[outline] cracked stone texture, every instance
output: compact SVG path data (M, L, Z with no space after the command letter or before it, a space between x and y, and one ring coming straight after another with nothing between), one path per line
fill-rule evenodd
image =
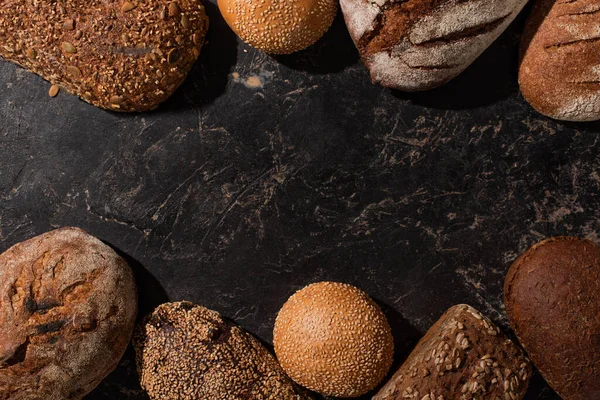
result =
M273 58L238 42L219 16L215 4L208 4L211 26L208 45L185 85L156 112L131 115L116 114L96 109L63 92L55 100L47 96L49 84L8 62L0 61L0 249L53 228L68 225L80 226L120 250L134 267L140 289L142 314L160 302L186 299L219 311L270 344L276 312L294 291L312 282L324 280L344 281L364 289L382 305L393 327L397 349L396 366L420 337L449 306L464 302L477 307L510 334L502 302L503 278L512 261L530 245L552 235L578 235L599 242L600 159L597 152L600 124L557 123L534 112L519 94L516 80L518 42L523 23L522 15L464 74L438 90L408 95L372 85L340 18L322 41L300 54ZM146 399L138 384L131 349L118 367L86 400ZM558 399L538 375L534 378L527 399Z

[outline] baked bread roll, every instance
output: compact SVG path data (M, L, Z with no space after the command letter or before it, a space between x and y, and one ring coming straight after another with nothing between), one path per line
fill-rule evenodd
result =
M77 228L62 228L41 235L13 246L0 256L0 400L80 400L117 366L129 342L134 326L137 307L137 294L132 273L125 261L110 248L99 240Z
M136 330L134 337L137 365L142 387L153 400L241 399L256 399L307 400L312 398L292 383L274 358L260 342L237 326L225 320L216 312L188 302L176 302L159 305Z
M590 241L573 237L557 237L542 241L529 249L513 263L506 278L504 291L506 308L512 327L537 368L551 387L565 400L583 400L600 399L600 247Z
M219 0L218 5L221 13L226 22L239 37L254 48L273 54L288 54L305 49L321 38L331 25L337 12L338 6L337 0L261 0L259 7L256 2L245 0Z
M382 0L340 0L341 8L350 33L358 49L364 63L370 71L373 82L389 87L406 91L419 91L434 88L447 82L462 72L502 33L525 5L526 0L408 0L404 1Z
M491 400L522 399L525 394L532 371L531 364L521 349L505 336L500 331L492 322L473 308L465 304L453 306L444 314L419 342L408 358L392 378L373 399L378 400L400 400L406 399L429 400L461 400L472 399Z
M96 106L115 111L141 111L153 109L170 96L183 81L197 58L203 43L208 24L204 9L199 0L151 0L147 1L131 0L108 1L96 0L83 1L79 0L56 1L50 0L25 1L21 0L5 0L0 3L0 56L16 63Z
M531 14L527 22L521 46L521 59L519 71L519 81L520 89L524 97L538 112L554 119L570 121L590 121L600 119L600 49L598 45L600 38L598 31L600 4L594 0L561 1L551 0L537 0L534 4Z

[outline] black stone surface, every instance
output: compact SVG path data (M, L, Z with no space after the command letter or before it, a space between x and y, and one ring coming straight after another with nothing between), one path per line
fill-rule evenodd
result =
M192 74L181 89L156 112L124 116L96 109L63 92L54 100L47 96L49 83L6 62L0 62L0 249L59 226L76 225L103 239L128 257L139 279L142 313L163 301L186 299L222 312L265 341L270 343L275 315L288 296L308 283L324 280L346 281L363 289L379 301L393 325L399 361L419 338L450 305L466 302L478 308L509 332L502 302L503 275L517 255L542 238L555 235L579 235L599 242L600 161L597 152L600 124L567 124L548 119L533 111L519 94L516 79L518 42L523 23L522 16L464 74L440 89L411 95L372 85L340 17L322 42L296 55L274 58L241 44L224 24L214 4L208 4L211 23L209 42ZM143 399L130 350L117 369L86 400ZM526 399L558 399L537 375Z

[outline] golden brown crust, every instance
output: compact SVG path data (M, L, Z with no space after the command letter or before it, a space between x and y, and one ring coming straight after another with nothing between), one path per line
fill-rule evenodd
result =
M596 0L537 0L534 4L531 14L527 22L521 46L521 61L519 71L519 82L521 91L526 100L540 113L555 119L573 121L588 121L600 119L600 72L599 68L600 50L600 36L597 31L598 16L600 15L600 6Z
M13 246L0 256L0 400L70 400L81 399L115 368L129 342L134 325L137 307L136 290L132 273L125 261L109 247L80 229L74 228L62 228L41 235Z
M521 399L525 394L532 371L531 364L520 348L502 334L492 322L473 308L465 304L452 307L440 318L421 340L405 362L374 398L374 400L398 400L402 399L433 400L468 400L472 399L489 400Z
M275 359L260 342L237 326L225 320L216 312L188 302L175 302L161 305L148 315L137 329L134 338L137 365L142 387L146 390L151 399L170 400L223 399L290 400L308 400L312 398L296 387L283 371Z
M551 386L564 400L580 400L600 398L600 345L598 341L600 331L600 248L591 241L572 237L555 237L543 241L533 246L516 260L511 267L505 281L504 293L506 310L513 328L537 368Z
M234 32L248 44L260 50L273 54L287 54L304 49L319 40L331 25L337 12L337 0L265 0L258 2L247 0L219 0L218 5L223 17Z
M310 389L326 395L342 397L357 397L373 389L384 379L392 363L394 346L391 331L385 316L375 302L364 292L350 285L334 282L320 282L305 287L290 297L278 314L274 329L274 346L277 357L285 371L298 383Z
M132 0L106 1L100 0L34 1L6 0L0 3L0 56L16 63L96 106L115 111L143 111L153 109L170 96L183 81L199 54L209 24L200 0L178 0L174 3L167 0Z

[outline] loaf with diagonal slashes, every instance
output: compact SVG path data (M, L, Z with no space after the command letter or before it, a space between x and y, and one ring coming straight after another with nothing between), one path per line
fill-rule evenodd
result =
M442 85L458 75L474 61L507 27L525 5L526 0L341 0L340 4L350 33L358 49L364 63L370 71L372 80L385 86L406 91L417 91L429 89Z

